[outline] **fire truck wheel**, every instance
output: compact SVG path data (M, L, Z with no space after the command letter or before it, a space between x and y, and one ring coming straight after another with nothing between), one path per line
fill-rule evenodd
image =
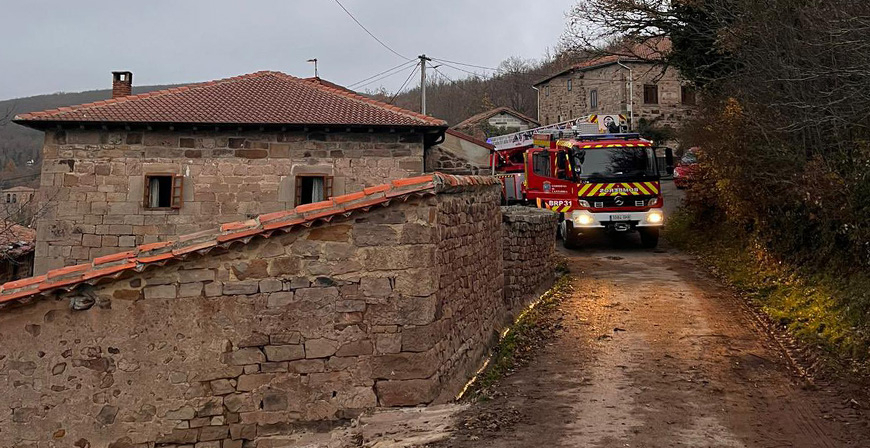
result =
M580 240L580 236L573 228L573 223L569 220L564 220L560 228L562 231L562 238L563 246L567 249L578 249L580 245L579 238Z
M656 248L658 244L660 232L659 228L650 228L646 229L640 229L639 231L641 239L642 244L644 248Z

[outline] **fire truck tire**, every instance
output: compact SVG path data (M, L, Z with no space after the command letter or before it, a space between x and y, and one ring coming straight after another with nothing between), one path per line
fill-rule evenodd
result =
M660 234L660 230L657 228L650 228L648 229L640 229L639 231L641 239L642 246L645 248L656 248L658 244Z
M580 236L573 228L573 223L569 220L564 220L562 225L560 227L562 230L562 238L563 246L567 249L578 249L580 246Z

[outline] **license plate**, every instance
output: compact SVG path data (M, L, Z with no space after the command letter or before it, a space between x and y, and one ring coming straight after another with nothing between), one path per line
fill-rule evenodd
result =
M621 214L617 215L610 215L610 220L613 221L629 221L630 219L630 215L626 214Z

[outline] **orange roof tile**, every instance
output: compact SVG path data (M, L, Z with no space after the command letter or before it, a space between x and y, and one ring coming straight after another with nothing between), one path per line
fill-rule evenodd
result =
M324 80L301 79L280 72L262 71L251 74L85 104L17 115L14 122L37 128L58 122L95 123L154 123L201 124L317 125L440 127L447 125L444 121L371 99Z
M256 237L269 237L276 231L288 232L300 226L310 226L318 221L327 222L337 216L347 216L351 213L368 211L371 207L379 205L386 206L392 201L483 185L495 185L500 183L497 178L486 176L456 176L436 172L435 174L395 180L388 184L367 188L362 191L336 197L318 203L302 205L290 210L260 215L250 220L223 224L217 229L211 229L177 237L174 241L145 244L124 252L99 257L88 263L51 270L45 275L13 281L0 285L0 306L21 300L57 291L69 291L83 284L95 284L101 280L117 278L127 272L139 272L152 265L160 265L174 259L182 259L194 252L205 254L217 246L225 247L239 240L246 244Z

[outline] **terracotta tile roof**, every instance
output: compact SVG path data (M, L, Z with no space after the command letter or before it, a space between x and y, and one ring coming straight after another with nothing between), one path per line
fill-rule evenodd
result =
M482 185L495 185L500 183L497 178L486 176L458 176L437 173L417 177L395 180L388 184L367 188L360 192L334 197L322 202L302 205L290 210L264 214L246 221L226 223L217 228L178 237L173 241L161 242L141 245L131 250L97 258L87 263L52 270L44 275L13 281L0 285L0 307L16 302L59 291L68 291L83 284L93 284L114 279L127 272L140 272L151 266L162 265L171 260L182 260L194 252L203 255L218 247L227 247L236 242L246 244L256 237L268 238L276 232L289 232L302 227L309 227L318 222L327 222L370 210L374 206L387 206L396 201L405 201L410 198L467 189Z
M501 106L472 116L452 127L458 129L473 126L479 122L501 113L506 113L536 125L540 124L538 121L506 106Z
M103 123L235 124L286 125L435 126L447 126L444 121L374 100L323 80L300 79L280 72L262 71L235 77L91 103L17 115L13 121L28 126L37 127L56 122Z
M16 257L35 250L36 230L4 220L0 219L0 261L5 256Z
M450 135L470 142L486 148L490 150L494 150L495 146L489 143L462 132L457 131L453 129L447 129L446 133Z
M615 51L611 54L590 58L572 65L535 83L534 86L537 86L559 76L571 71L583 71L606 66L620 62L641 62L654 63L658 60L662 59L671 49L671 41L667 38L651 39L645 42L632 45Z

